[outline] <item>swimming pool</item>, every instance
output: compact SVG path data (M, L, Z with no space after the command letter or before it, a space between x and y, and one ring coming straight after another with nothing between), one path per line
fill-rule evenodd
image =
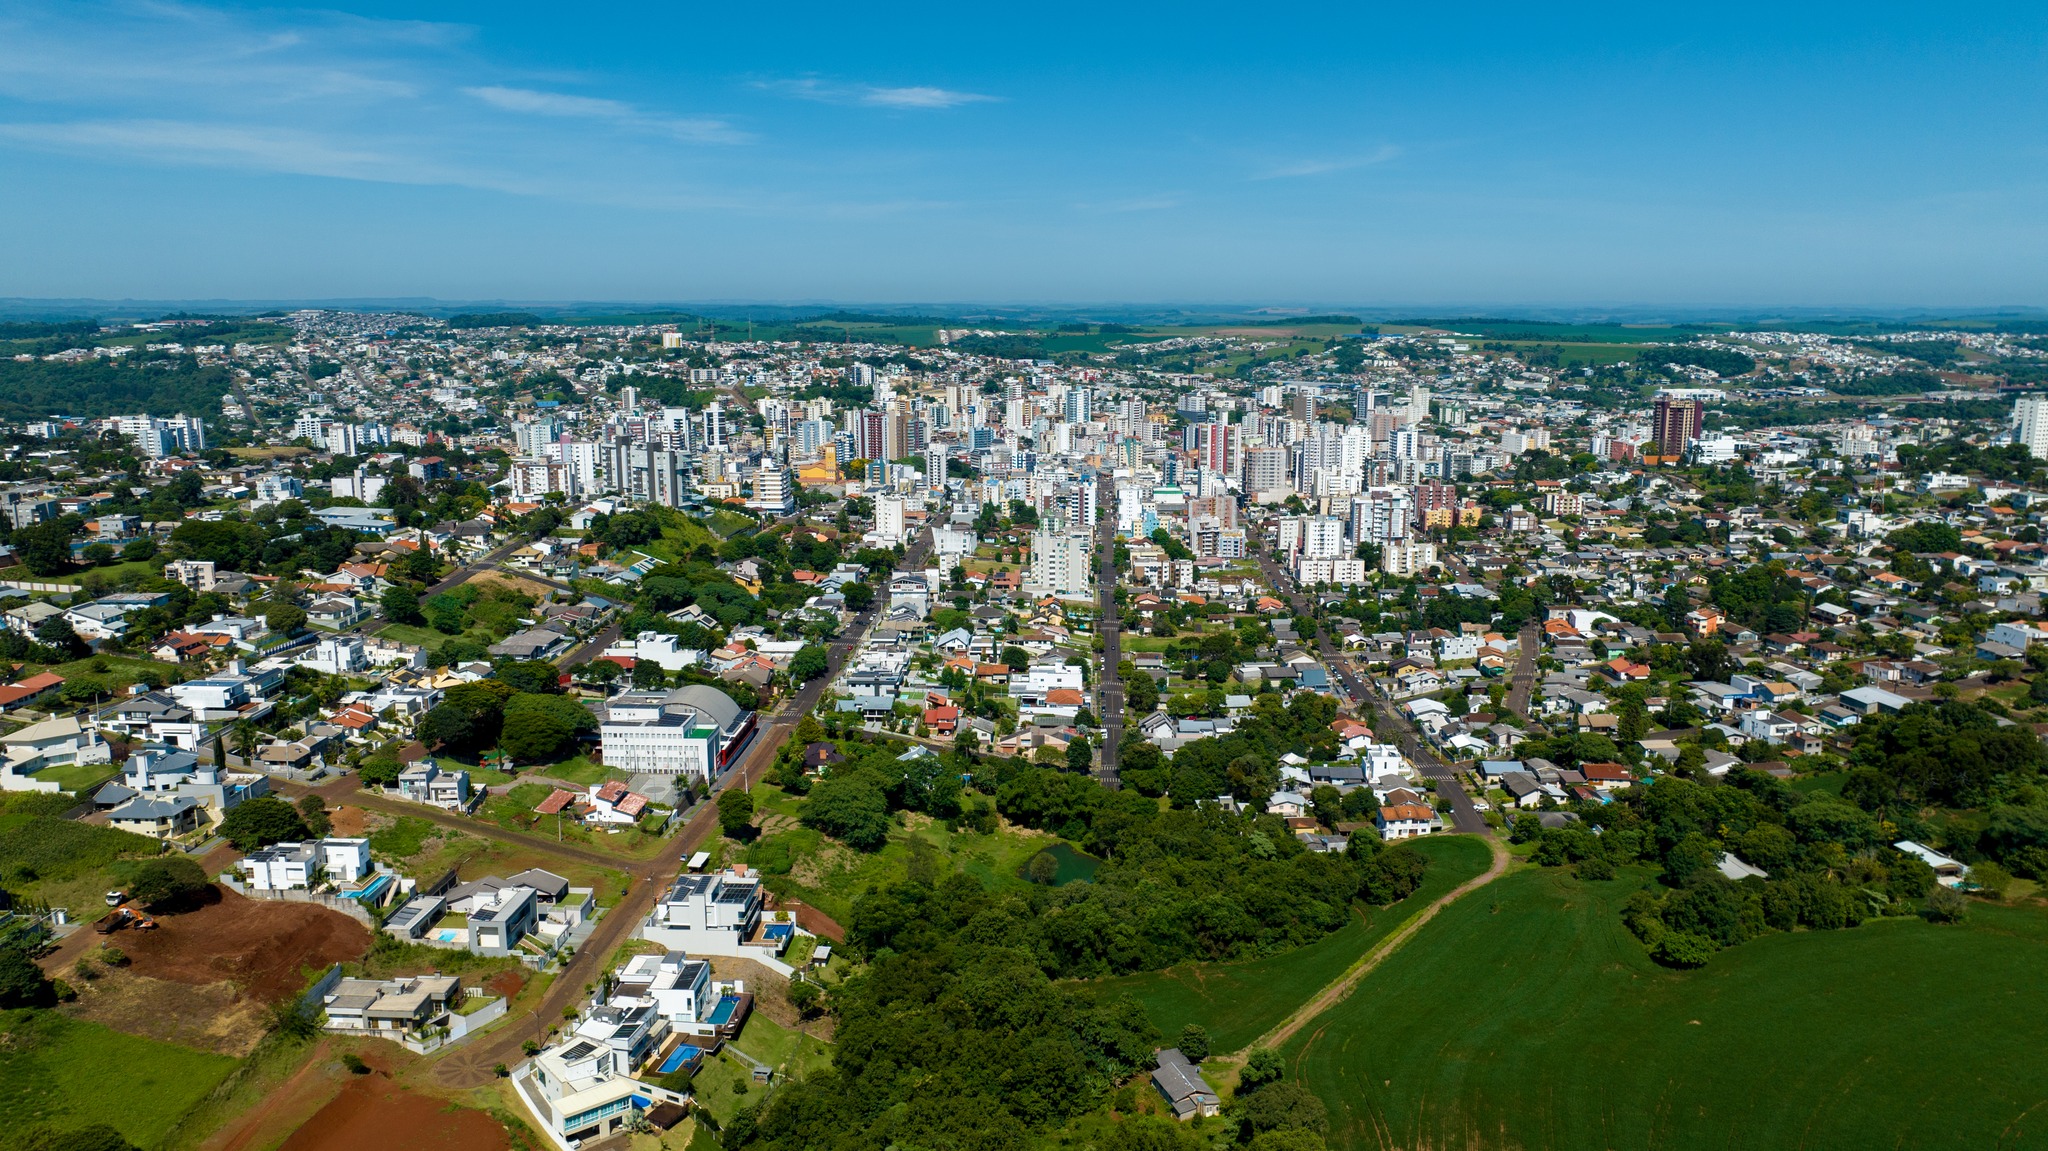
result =
M681 1044L668 1055L657 1069L659 1074L670 1074L695 1061L702 1055L702 1049L690 1044Z
M772 940L781 941L790 938L793 933L793 926L786 924L773 924L765 927L763 933L765 938Z
M713 1026L719 1026L729 1022L735 1013L739 1003L739 997L729 995L720 1000L705 1022Z

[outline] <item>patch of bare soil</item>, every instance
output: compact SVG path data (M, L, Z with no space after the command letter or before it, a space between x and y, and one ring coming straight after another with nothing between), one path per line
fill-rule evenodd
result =
M63 1013L130 1034L238 1058L249 1056L264 1035L266 1024L264 1005L240 995L235 985L227 980L199 986L159 979L125 970L110 969L91 981L73 977L69 980L78 993L77 1000L63 1008Z

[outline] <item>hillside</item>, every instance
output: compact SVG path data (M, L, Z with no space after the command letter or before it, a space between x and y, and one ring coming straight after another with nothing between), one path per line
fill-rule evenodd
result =
M184 357L147 363L122 363L107 361L65 362L0 360L0 419L15 421L63 415L92 418L143 413L164 416L183 413L216 418L232 380L226 368L199 365Z

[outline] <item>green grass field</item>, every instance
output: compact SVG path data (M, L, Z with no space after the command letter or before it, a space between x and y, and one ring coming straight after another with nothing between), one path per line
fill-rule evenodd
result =
M174 1130L180 1118L217 1086L236 1065L233 1059L144 1039L47 1011L0 1012L0 1110L13 1137L38 1124L64 1130L95 1124L110 1124L141 1148L157 1147Z
M1617 918L1616 905L1647 878L1638 870L1612 882L1582 883L1560 872L1527 868L1450 907L1362 983L1353 995L1307 1026L1285 1050L1292 1074L1323 1098L1331 1113L1331 1148L1697 1148L1979 1148L2048 1146L2048 1073L2038 1059L2048 1020L2048 916L2038 909L1977 906L1967 926L1935 927L1917 920L1884 920L1846 931L1772 935L1720 953L1702 970L1680 973L1657 968Z
M1199 1023L1209 1032L1213 1051L1230 1052L1252 1043L1334 980L1407 919L1429 903L1487 868L1490 853L1482 840L1464 835L1420 840L1415 846L1430 859L1423 883L1408 899L1382 909L1359 905L1353 922L1318 942L1274 956L1240 962L1194 964L1100 981L1096 986L1109 994L1130 992L1163 1035L1174 1037L1187 1023Z

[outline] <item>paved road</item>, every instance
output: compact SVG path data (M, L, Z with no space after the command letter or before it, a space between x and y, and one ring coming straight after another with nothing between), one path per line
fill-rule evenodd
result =
M1528 718L1528 705L1534 683L1536 654L1540 646L1540 629L1534 621L1529 621L1519 633L1517 661L1505 699L1505 705L1509 711L1524 718Z
M584 984L595 982L613 953L638 929L687 859L717 832L716 802L702 803L676 838L675 849L649 861L625 866L633 878L625 899L607 912L532 1012L514 1019L490 1033L451 1049L434 1067L433 1078L446 1086L467 1088L485 1085L495 1078L495 1064L513 1065L525 1057L521 1044L528 1040L545 1043L547 1029L561 1022L564 1010L585 1000ZM713 785L712 795L733 787L750 787L764 777L802 716L813 711L859 641L886 610L886 600L878 599L877 606L855 617L849 628L853 638L833 641L828 648L829 670L793 696L779 713L768 718L742 762ZM465 820L465 827L481 835L504 837L514 835L494 826ZM921 543L906 554L905 568L915 571L927 545ZM559 851L559 846L544 841L538 846Z
M1381 718L1374 731L1384 734L1391 728L1403 752L1421 773L1435 782L1437 793L1450 801L1453 826L1460 832L1485 835L1492 832L1449 766L1424 742L1411 723L1360 674L1347 657L1342 657L1332 648L1326 631L1319 629L1317 642L1322 658L1343 684L1356 705L1371 707ZM1290 577L1262 553L1257 559L1269 583L1290 603L1298 614L1306 614Z
M1117 767L1125 715L1125 697L1118 670L1120 659L1120 614L1115 598L1117 574L1114 564L1115 527L1113 518L1102 518L1098 531L1099 562L1098 573L1100 608L1099 628L1104 644L1102 672L1097 694L1103 733L1100 760L1095 775L1099 782L1112 789L1121 788ZM1105 474L1100 480L1103 490L1098 499L1098 507L1115 507L1113 478Z

